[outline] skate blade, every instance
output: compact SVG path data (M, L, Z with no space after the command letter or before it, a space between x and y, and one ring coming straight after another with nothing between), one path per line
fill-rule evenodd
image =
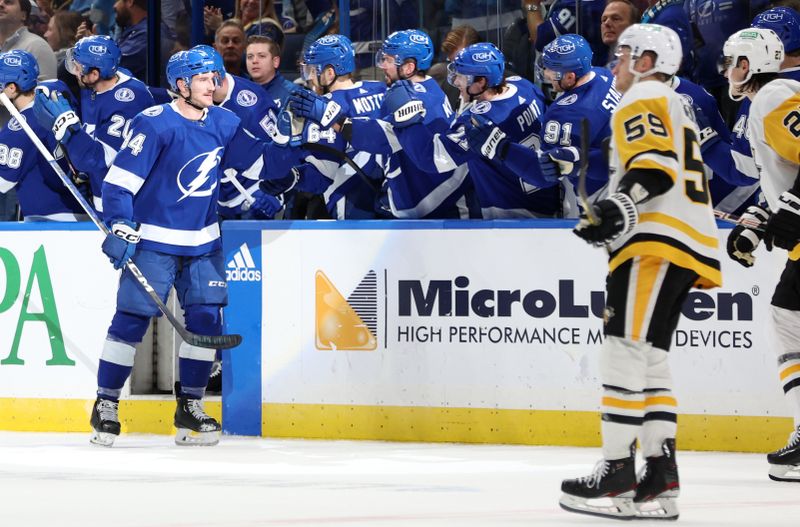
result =
M800 482L800 465L782 465L770 464L769 475L770 479L775 481L796 482Z
M105 432L100 432L94 431L90 437L90 443L99 446L108 447L112 446L117 436L113 434Z
M176 446L213 446L219 443L220 435L220 431L204 432L198 432L183 428L178 428L175 439Z
M663 494L652 500L635 504L636 512L634 519L655 520L677 520L679 516L676 497L668 497Z
M587 499L563 493L558 503L564 510L577 513L622 520L629 520L634 518L636 511L632 501L633 491L619 496L611 498L605 498Z

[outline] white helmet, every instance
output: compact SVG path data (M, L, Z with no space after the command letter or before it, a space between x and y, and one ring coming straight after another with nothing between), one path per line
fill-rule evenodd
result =
M629 68L636 79L656 73L661 73L671 76L676 74L681 64L683 54L680 40L676 32L670 28L656 24L633 24L625 29L618 39L617 50L629 46L632 59ZM652 51L656 56L654 67L646 72L634 72L634 63L645 51Z
M778 36L773 30L764 28L748 28L739 31L730 36L723 46L723 53L729 71L736 66L741 58L746 58L749 63L749 69L744 80L738 82L729 80L729 94L733 100L740 100L744 98L743 94L733 94L733 87L747 83L754 73L777 73L784 58L784 45Z

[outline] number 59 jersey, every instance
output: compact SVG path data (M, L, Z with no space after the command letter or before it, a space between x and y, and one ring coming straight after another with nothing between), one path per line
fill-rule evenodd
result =
M717 231L698 141L699 133L690 104L664 83L653 81L637 82L626 92L612 117L610 193L616 192L621 180L627 172L635 169L657 171L659 176L671 179L671 185L667 191L638 205L639 221L632 231L611 243L610 271L631 258L647 255L661 257L681 267L695 271L699 277L694 286L706 288L721 285L721 277Z

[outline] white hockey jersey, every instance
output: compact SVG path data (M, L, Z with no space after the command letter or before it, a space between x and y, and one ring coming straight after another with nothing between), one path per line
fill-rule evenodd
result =
M654 169L667 173L674 183L668 191L638 205L639 222L632 231L612 242L609 267L612 271L622 263L634 257L647 255L661 257L681 267L695 271L700 276L694 286L704 288L722 285L717 231L698 141L699 133L690 104L664 83L653 81L635 83L624 96L612 117L612 124L610 191L615 193L623 176L632 169Z

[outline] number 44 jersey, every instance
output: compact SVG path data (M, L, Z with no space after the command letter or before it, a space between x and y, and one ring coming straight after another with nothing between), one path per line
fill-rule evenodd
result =
M642 81L635 84L626 92L612 117L610 193L616 192L621 180L627 172L635 169L657 171L659 177L669 177L672 183L668 190L638 205L639 221L632 231L611 243L609 267L611 271L624 262L635 257L648 255L661 257L681 267L695 271L699 276L695 285L699 287L712 287L721 285L717 230L703 167L698 138L699 134L691 105L666 84L656 81ZM642 197L633 195L635 201Z

